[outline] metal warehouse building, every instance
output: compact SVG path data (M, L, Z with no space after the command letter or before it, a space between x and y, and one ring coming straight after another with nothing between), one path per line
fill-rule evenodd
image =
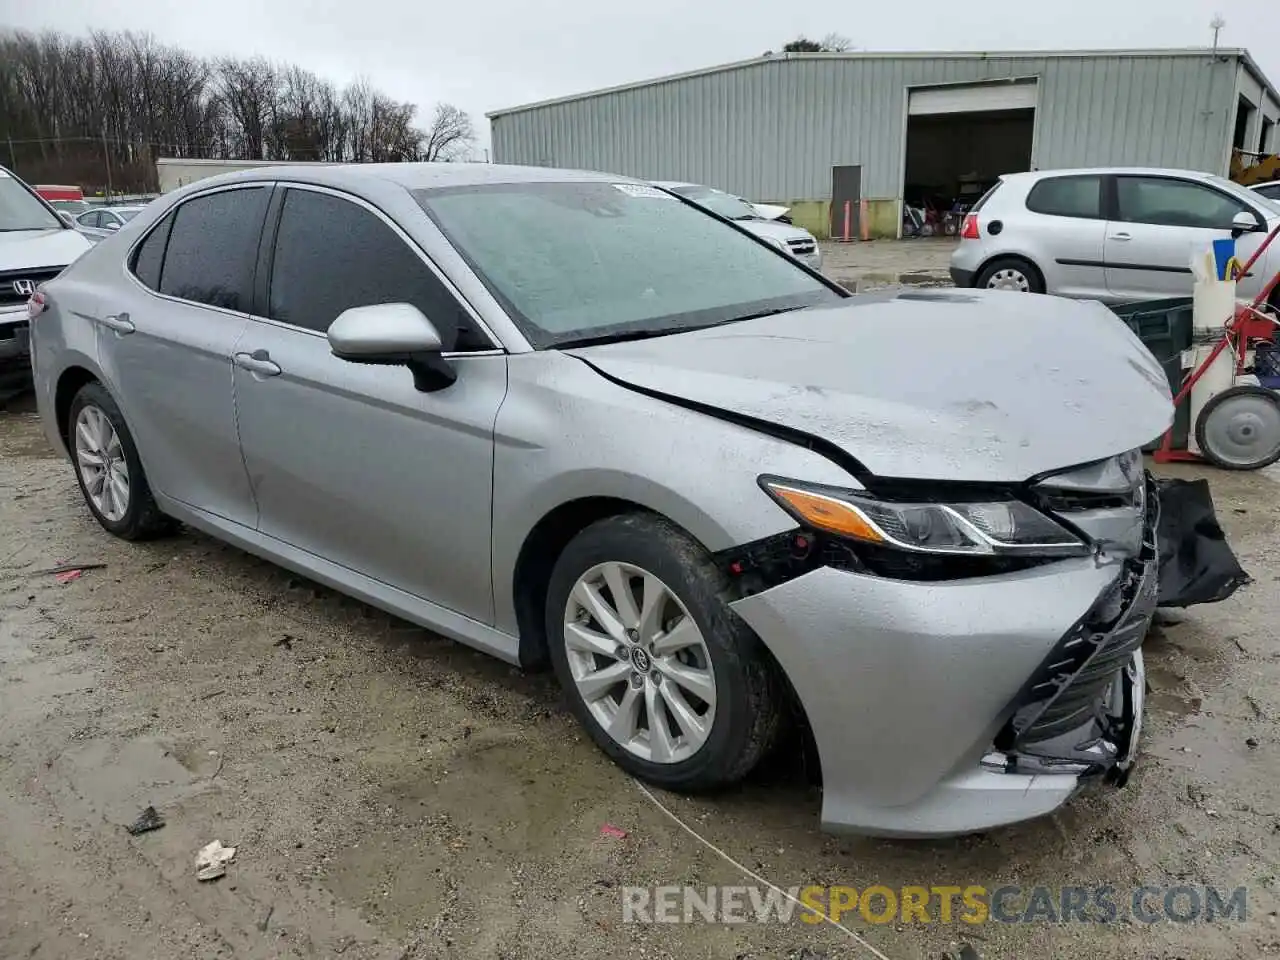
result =
M780 54L489 113L496 162L604 170L641 178L700 182L755 200L788 204L795 222L827 237L833 219L841 233L845 204L866 210L868 232L876 237L899 234L903 203L971 202L1003 172L1101 165L1140 165L1190 168L1227 174L1232 150L1280 152L1280 97L1245 49L893 54L849 53Z

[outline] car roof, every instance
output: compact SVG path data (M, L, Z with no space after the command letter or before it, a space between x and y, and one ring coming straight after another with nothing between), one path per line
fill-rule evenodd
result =
M208 187L224 183L283 180L339 187L378 183L392 183L409 190L490 184L581 181L640 183L633 178L597 172L552 168L478 163L420 163L383 163L276 165L232 172L200 180L190 186Z
M1172 176L1180 178L1206 180L1215 179L1215 175L1207 172L1186 169L1146 167L1129 167L1118 166L1108 167L1049 169L1006 174L1002 176L1002 180L1034 180L1051 177L1078 175L1127 175Z
M1280 179L1276 180L1268 181L1262 183L1251 185L1248 189L1258 190L1264 187L1271 187L1280 185Z

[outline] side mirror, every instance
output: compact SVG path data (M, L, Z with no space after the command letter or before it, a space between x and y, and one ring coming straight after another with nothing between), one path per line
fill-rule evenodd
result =
M1231 227L1232 235L1237 238L1245 233L1254 232L1264 229L1254 214L1246 211L1240 211L1233 218Z
M111 221L104 224L105 229L112 231L116 231L120 229L120 223L113 221Z
M58 216L67 227L75 228L75 222L69 213L65 212L59 212Z
M441 355L442 342L436 327L414 305L403 303L390 303L351 308L340 314L328 328L327 338L334 356L350 362L381 365L405 366L413 373L415 389L423 392L432 392L447 387L456 381L456 369Z

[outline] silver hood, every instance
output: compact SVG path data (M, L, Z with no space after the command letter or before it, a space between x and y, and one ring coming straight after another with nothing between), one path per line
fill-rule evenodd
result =
M81 234L71 229L52 228L43 230L24 230L0 233L0 271L6 271L52 267L63 267L71 263L91 246Z
M621 384L803 432L836 445L877 476L934 480L1017 482L1140 447L1167 429L1173 412L1167 381L1155 358L1112 312L1099 303L1003 292L968 291L952 293L910 293L888 298L856 298L828 307L814 308L677 335L570 350Z

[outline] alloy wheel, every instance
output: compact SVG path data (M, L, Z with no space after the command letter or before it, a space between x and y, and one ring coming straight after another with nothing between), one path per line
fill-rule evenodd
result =
M108 416L98 406L86 405L79 411L74 428L75 455L86 495L96 510L109 522L119 522L129 509L130 477L124 450L119 437Z
M688 759L702 747L710 733L715 714L717 682L703 633L678 597L660 578L635 565L611 561L593 567L579 577L570 593L563 619L563 637L569 668L576 688L593 717L614 741L642 760L671 765Z

